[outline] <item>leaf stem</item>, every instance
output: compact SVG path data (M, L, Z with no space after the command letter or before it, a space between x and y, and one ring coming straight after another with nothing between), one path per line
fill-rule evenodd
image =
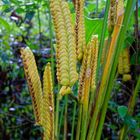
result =
M73 112L72 123L72 127L71 136L71 140L74 140L74 134L75 122L76 109L77 103L78 102L74 101L74 107Z

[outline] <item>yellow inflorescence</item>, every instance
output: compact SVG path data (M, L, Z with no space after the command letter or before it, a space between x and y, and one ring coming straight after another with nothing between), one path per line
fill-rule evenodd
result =
M43 77L43 92L42 107L42 125L44 129L44 135L43 139L46 140L54 140L54 104L53 89L52 80L51 69L50 64L49 62L45 68L44 74Z
M83 87L85 80L86 71L87 67L87 58L89 54L89 49L88 46L85 50L82 62L82 65L80 71L79 81L78 92L78 96L80 102L83 95Z
M84 79L83 84L81 97L80 102L86 105L88 104L88 100L90 88L91 80L91 53L92 47L91 49L90 43L87 48L89 48L88 52L89 50L89 55L88 53L87 58L86 62L87 60L86 64L87 62L86 66Z
M130 71L130 62L129 49L127 47L123 52L123 65L124 73L129 73Z
M76 69L76 51L75 38L74 27L72 26L72 22L69 8L67 2L60 0L56 1L52 0L50 2L50 7L53 18L54 25L56 34L57 44L57 50L56 54L57 60L57 78L61 85L64 86L73 86L76 81L77 81L78 77L78 75Z
M118 17L124 13L124 0L117 0L117 17Z
M125 82L130 81L132 77L131 76L130 74L123 74L123 76L122 80Z
M118 73L122 75L124 73L123 66L123 56L122 51L119 56L118 71Z
M37 124L41 124L41 108L42 92L40 78L38 74L37 68L33 53L32 52L29 48L22 48L21 51L21 56L23 61L24 69L25 73L29 88L32 99L33 105L36 121Z
M84 4L85 0L76 0L75 8L76 14L76 23L75 27L76 37L76 46L77 56L78 60L81 60L83 56L83 53L85 49L86 44L85 43L85 31L84 16Z
M122 75L123 75L123 81L126 81L131 80L131 75L129 74L130 72L130 62L129 49L127 48L125 48L121 53L119 57L118 69L118 73Z
M115 25L116 24L117 16L117 4L116 0L111 0L110 5L109 13L108 20L108 29L109 33L112 33Z
M97 82L96 77L97 63L98 59L97 61L98 55L98 45L99 47L98 38L97 36L93 36L91 44L93 46L92 49L92 60L91 69L92 67L91 72L92 70L91 76L92 74L91 81L91 91L95 90L96 86L96 80Z
M96 86L96 69L97 65L98 49L98 40L97 36L93 36L91 41L89 43L86 49L83 60L81 69L80 73L79 86L78 93L79 101L85 103L83 102L87 101L88 96L90 88L91 86L91 90L94 90Z

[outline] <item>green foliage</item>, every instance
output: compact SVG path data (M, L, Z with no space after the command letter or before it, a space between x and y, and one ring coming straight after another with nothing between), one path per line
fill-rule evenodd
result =
M91 38L92 35L94 34L94 35L98 34L99 36L99 40L101 37L101 32L103 21L102 19L95 19L85 18L85 22L86 32L86 42L88 43Z
M49 11L48 6L48 1L34 0L27 1L15 0L2 0L0 8L0 76L0 119L0 131L1 129L1 123L3 126L2 131L5 137L8 136L10 140L28 139L35 140L33 139L41 140L42 130L40 127L34 125L34 120L33 111L30 98L28 89L25 81L24 74L19 53L20 47L28 46L33 50L39 68L39 72L42 73L42 69L45 64L50 61L54 63L54 72L55 70L55 58L50 58L50 47L52 47L55 42L53 28L51 24ZM128 110L127 104L129 98L126 98L126 93L130 94L129 97L131 96L130 92L131 88L129 83L123 83L119 77L116 81L112 90L108 108L102 136L104 140L105 139L118 139L118 132L124 124L128 126L128 134L133 135L135 139L139 140L140 138L139 130L140 126L140 113L136 113L132 116L127 114ZM101 37L104 43L104 38L108 36L107 28L104 29L105 36L102 38L102 30L104 20L103 19L105 14L104 11L106 1L100 0L97 8L96 1L88 0L86 2L84 11L85 15L86 43L88 43L91 38L92 34L98 34L100 41ZM125 48L128 47L132 50L130 55L131 59L131 63L134 67L137 61L138 67L140 64L140 53L135 50L135 45L136 39L134 35L134 29L135 19L134 14L130 17L130 21L127 30L126 34L123 34L124 38L124 44L119 43ZM68 117L67 121L68 125L68 139L74 140L75 136L75 131L77 124L78 115L77 102L72 100L74 98L68 97ZM64 129L64 115L66 104L67 104L65 99L61 100L58 110L59 119L58 117L58 134L61 140L63 139ZM75 24L75 16L74 5L70 0L69 5L73 17L73 24ZM136 81L136 76L139 74L134 71L130 71L133 77L131 85ZM118 102L120 94L122 95L122 100L124 101L122 104ZM77 95L77 85L73 87L74 89L74 95L78 96ZM58 90L58 87L54 87L56 94ZM102 70L99 65L99 75ZM140 7L138 20L140 21ZM54 74L54 82L57 83L56 79ZM106 132L109 128L110 132ZM124 88L125 85L128 88ZM1 133L0 138L1 140Z
M118 106L118 113L121 118L124 118L126 116L128 109L126 106Z

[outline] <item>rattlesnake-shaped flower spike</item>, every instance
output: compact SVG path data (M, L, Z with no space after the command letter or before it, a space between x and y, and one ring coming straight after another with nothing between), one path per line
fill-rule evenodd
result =
M68 86L70 84L69 77L69 66L68 59L67 42L67 36L66 31L64 17L63 19L62 7L60 5L61 1L60 0L56 1L52 0L50 2L50 8L53 19L54 26L55 28L57 44L57 50L56 48L57 52L56 54L57 64L57 75L58 83L59 81L61 85Z
M91 42L89 42L85 50L84 55L82 62L82 65L80 71L79 84L78 88L79 86L78 91L78 96L79 102L83 103L88 100L84 100L87 99L87 95L89 94L90 82L91 84L90 80L91 82L91 51L92 53L91 49L92 50L91 46Z
M82 65L80 69L79 81L78 92L78 98L80 102L81 102L81 101L83 94L83 87L85 79L87 64L87 58L89 54L89 52L88 47L86 50L85 48L84 57L83 55Z
M116 23L117 17L117 4L116 0L111 0L110 5L109 13L108 20L108 30L110 34L113 32L114 27Z
M75 37L74 28L72 24L71 16L69 8L67 2L61 0L55 1L51 0L50 3L50 5L51 13L53 17L53 21L55 29L57 44L56 54L57 62L57 77L58 81L62 86L62 90L63 94L65 93L64 90L64 88L67 94L69 90L69 87L72 87L77 80L78 79L78 75L76 69L76 52Z
M123 76L122 80L125 81L131 80L131 75L129 74L130 72L130 61L129 50L130 49L126 48L124 49L123 49L119 57L118 69L118 73L122 75L123 75Z
M96 78L97 68L98 54L99 45L98 41L98 37L99 36L95 35L93 36L92 37L92 42L91 40L92 49L92 53L91 68L91 91L94 91L96 87L96 83L97 79Z
M79 86L78 93L78 97L80 102L84 102L83 103L88 101L89 91L91 87L91 90L95 90L96 86L96 70L97 66L98 50L98 37L97 35L93 35L91 40L88 44L86 50L86 51L83 58L82 65L80 72Z
M54 140L54 103L53 90L52 77L50 64L49 62L45 68L44 74L43 77L43 91L42 108L42 124L44 131L44 135L43 139L46 140Z
M28 48L22 48L21 51L21 57L23 62L24 68L25 73L29 89L32 100L33 106L36 122L36 124L41 124L41 105L42 95L42 91L40 79L37 68L34 56L31 50L27 47Z
M76 51L75 38L74 27L72 25L72 21L70 11L68 5L68 3L63 1L61 2L62 10L64 15L65 23L66 23L65 25L67 33L67 48L68 52L69 64L69 74L70 82L70 86L73 86L76 81L77 81L78 77L78 75L76 69L76 61L77 63L76 56Z
M85 40L85 30L84 15L84 2L86 1L82 0L76 0L75 6L76 18L75 30L76 36L76 43L77 59L80 60L81 60L83 56L83 54L85 50L86 45Z
M124 73L129 73L130 71L130 60L129 49L127 48L126 47L123 51L123 65Z

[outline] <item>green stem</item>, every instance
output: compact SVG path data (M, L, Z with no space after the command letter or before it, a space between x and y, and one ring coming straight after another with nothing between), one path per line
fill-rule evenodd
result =
M114 62L111 68L112 68L109 80L108 87L106 91L106 97L104 102L103 107L101 114L101 118L100 119L97 133L96 138L96 140L100 140L101 134L102 134L102 130L104 122L107 109L109 100L110 98L110 94L112 90L113 86L113 83L115 75L118 62L119 55L124 42L125 36L129 22L132 12L136 2L136 0L129 0L127 3L125 14L123 22L123 25L121 29L117 40L115 54L113 59L114 61L112 62Z
M92 117L89 129L87 139L90 140L91 140L93 133L95 133L95 129L94 131L96 124L96 118L98 117L99 109L97 108L94 113ZM95 107L96 107L96 106L95 105ZM97 111L96 112L96 110L97 110ZM94 120L94 118L95 118L95 119Z
M83 104L82 118L82 123L81 132L81 136L80 140L85 140L86 139L87 125L88 109L88 106L84 105Z
M64 135L63 140L67 140L67 118L68 104L68 95L65 96L65 101L66 103L65 108L64 121Z
M140 88L140 76L139 76L135 89L131 99L130 99L128 107L128 114L131 115L133 114L135 103L136 105L136 101L138 94L138 92Z
M53 37L52 24L51 19L51 15L49 12L49 27L50 41L51 55L51 64L52 72L52 76L53 86L54 84L54 77L55 73L54 66L55 68L54 59L54 51L52 39Z
M89 125L90 115L90 114L92 110L92 106L95 100L94 101L96 94L95 96L96 92L96 88L95 87L94 91L92 91L90 95L91 95L89 101L89 105L88 118L88 123Z
M58 131L58 127L59 113L59 95L57 93L56 100L56 106L55 119L55 139L58 140L59 140Z
M99 47L99 52L98 59L97 68L97 72L99 72L101 58L104 44L106 30L107 28L108 14L109 9L110 5L110 0L107 0L106 5L104 19L103 24L101 37ZM98 74L97 75L98 77Z
M59 120L58 122L59 118L59 105L60 103L59 98L59 94L58 94L60 89L60 85L58 83L58 92L56 96L56 105L55 118L55 140L59 140L58 128L58 124Z
M40 14L40 10L38 6L37 13L38 20L39 32L39 37L40 47L42 47L41 34L41 25Z
M96 0L96 14L98 14L98 0Z
M109 49L111 42L111 38L112 40L111 35L109 35L108 38L107 42L107 46L103 46L105 47L105 55L104 60L106 60L107 59L108 51L109 53ZM105 67L105 65L106 61L104 61L103 64L102 69L106 68Z
M77 129L76 134L76 140L79 140L81 131L81 126L82 112L82 104L79 104L79 108L78 119Z
M59 123L58 136L59 138L61 129L62 124L63 116L65 108L66 101L64 101L64 103L61 109L61 111L59 119Z
M135 31L136 45L136 52L139 52L139 5L138 7L139 3L138 5L138 0L137 0L136 5L136 9L134 13L135 15ZM140 54L136 53L136 64L138 64L138 55Z
M75 122L76 109L77 103L78 102L74 101L74 107L73 112L72 123L72 127L71 136L71 140L74 140L74 134Z

